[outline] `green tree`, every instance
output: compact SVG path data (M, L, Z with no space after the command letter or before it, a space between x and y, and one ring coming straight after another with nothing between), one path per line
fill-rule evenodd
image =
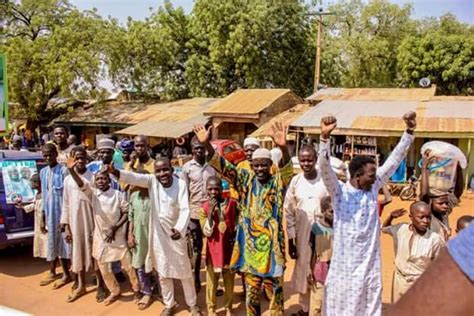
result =
M14 108L16 114L28 117L28 124L29 128L35 128L39 122L46 122L68 109L51 106L50 101L54 98L74 96L80 98L88 96L96 97L104 93L98 86L102 69L101 56L101 31L104 27L104 21L93 11L80 12L66 1L58 0L24 0L20 2L2 2L0 9L5 14L6 20L5 26L2 31L1 50L5 51L8 59L10 100L16 104Z
M197 0L191 14L189 31L191 35L188 45L190 53L186 66L186 76L192 95L222 96L238 88L288 87L303 95L311 91L314 56L310 43L310 25L305 15L307 9L299 0L283 1L267 1L263 0L237 1Z
M339 76L333 72L333 78L340 77L339 81L343 87L384 87L397 85L397 48L403 39L414 31L414 24L410 17L412 8L410 4L401 7L386 0L375 0L365 4L362 0L348 2L341 2L327 9L337 14L328 18L325 36L330 55L324 56L328 51L324 51L323 57L337 57L334 61L337 65L336 69L341 72Z
M424 77L428 77L431 81L437 85L437 94L473 94L474 78L474 36L470 36L454 34L450 35L446 35L439 32L435 32L420 36L410 36L403 41L398 50L398 62L401 79L404 84L414 87L418 85L419 80Z
M128 89L134 89L146 95L159 94L164 99L173 99L187 97L188 91L184 76L187 53L185 45L188 40L188 19L182 8L174 8L168 1L165 4L143 21L128 19L126 26L122 26L115 20L111 20L112 26L106 41L108 71L113 82L120 87Z

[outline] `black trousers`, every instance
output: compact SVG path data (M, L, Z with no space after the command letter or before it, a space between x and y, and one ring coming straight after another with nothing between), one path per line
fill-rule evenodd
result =
M199 220L197 219L191 219L188 227L189 227L193 241L194 255L194 274L195 282L196 286L200 286L201 281L200 280L201 258L202 251L203 247L203 235Z

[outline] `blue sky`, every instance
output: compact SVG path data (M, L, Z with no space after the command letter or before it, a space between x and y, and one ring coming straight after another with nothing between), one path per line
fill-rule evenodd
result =
M126 21L127 17L130 16L135 19L142 19L150 14L149 8L156 8L163 4L164 0L95 0L70 0L71 3L81 9L91 9L95 7L101 15L105 17L110 16L117 18L121 21ZM406 0L391 0L391 2L401 4L408 3L412 3L414 7L414 17L439 16L445 13L450 12L456 15L459 20L470 24L474 24L474 0L414 0L410 1ZM194 0L170 0L174 5L183 7L186 12L191 12ZM323 5L327 5L336 2L335 0L323 0Z

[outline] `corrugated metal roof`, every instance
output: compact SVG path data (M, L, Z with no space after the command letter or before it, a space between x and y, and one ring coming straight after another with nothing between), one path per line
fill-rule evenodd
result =
M142 101L128 101L124 102L116 101L107 101L103 103L87 104L78 108L71 112L60 116L54 120L57 123L66 123L70 124L79 123L91 125L111 124L128 125L138 123L132 119L132 115L141 112L159 104L160 103L146 103Z
M281 113L262 125L262 126L252 133L250 136L260 138L271 135L271 125L275 122L282 122L285 124L290 125L293 121L299 117L311 108L313 107L309 104L298 104L290 109Z
M206 115L227 114L254 115L259 113L264 110L281 97L289 93L293 94L294 97L300 99L297 103L302 103L304 100L297 96L289 89L242 89L236 91L219 101L204 114Z
M377 134L381 136L400 134L404 128L404 124L401 118L406 111L417 111L417 133L427 133L435 135L441 135L461 137L474 137L474 101L433 101L423 102L401 101L323 101L302 115L290 125L297 127L302 127L306 132L319 133L320 119L325 116L334 115L338 120L338 126L334 134Z
M192 99L186 99L168 103L162 103L150 107L146 110L132 115L130 119L141 122L116 132L116 134L137 135L141 134L152 137L177 138L192 131L195 124L204 124L208 122L210 118L202 114L218 99L202 98L194 98Z
M429 100L434 96L436 87L432 86L431 88L357 88L328 88L319 90L314 94L306 98L306 100L316 101L329 100L349 100L356 101L360 100L367 101L418 101Z

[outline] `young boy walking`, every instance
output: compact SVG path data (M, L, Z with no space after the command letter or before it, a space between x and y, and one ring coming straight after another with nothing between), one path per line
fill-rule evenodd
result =
M395 269L392 287L392 303L396 302L410 287L421 275L438 254L440 250L444 245L444 241L440 235L430 230L431 218L431 208L424 202L421 201L413 203L410 207L410 211L409 216L412 224L403 223L392 225L392 220L405 214L406 210L400 209L393 211L383 224L382 232L392 235L394 240L395 252Z
M224 281L224 304L227 316L233 315L232 310L234 281L235 275L229 268L235 236L236 214L237 201L231 199L227 200L222 197L222 180L216 176L210 176L207 181L207 194L211 200L204 202L200 211L200 221L203 233L207 238L206 252L207 286L206 298L208 311L208 316L216 316L216 292L218 284L219 276L221 273Z
M311 227L310 240L311 253L309 282L311 285L309 316L319 316L322 312L322 306L324 294L324 288L332 254L333 234L333 209L331 201L331 197L327 196L321 199L320 203L321 217L314 222Z
M131 261L131 255L127 248L126 231L126 223L128 216L129 205L122 193L116 190L111 187L111 180L107 172L99 172L95 174L95 186L93 187L87 180L82 178L75 172L75 168L69 168L71 175L77 184L89 198L91 202L93 210L95 227L93 237L93 241L92 256L97 260L100 271L107 287L111 293L104 302L106 306L111 304L117 300L121 295L121 290L112 270L111 263L120 261L123 269L127 273L135 295L137 295L139 288L137 277L132 268Z
M144 310L151 304L152 298L152 273L147 273L145 270L145 262L148 251L149 226L149 222L151 207L148 189L146 188L140 188L130 187L130 191L133 192L130 196L130 210L128 214L128 245L131 250L132 248L132 266L137 272L140 283L142 298L137 302L139 310ZM148 172L143 170L139 172L146 175Z
M54 283L53 288L57 289L72 281L72 278L69 270L70 266L71 248L66 242L62 235L60 224L63 206L63 195L64 179L67 173L67 168L57 162L58 152L54 144L48 143L43 146L42 151L43 158L47 166L40 171L40 176L43 206L45 214L45 226L48 236L47 255L47 259L50 263L50 272L48 276L41 281L40 285L44 286L51 283L57 278L56 269L57 262L60 262L63 272L62 278L58 280Z

